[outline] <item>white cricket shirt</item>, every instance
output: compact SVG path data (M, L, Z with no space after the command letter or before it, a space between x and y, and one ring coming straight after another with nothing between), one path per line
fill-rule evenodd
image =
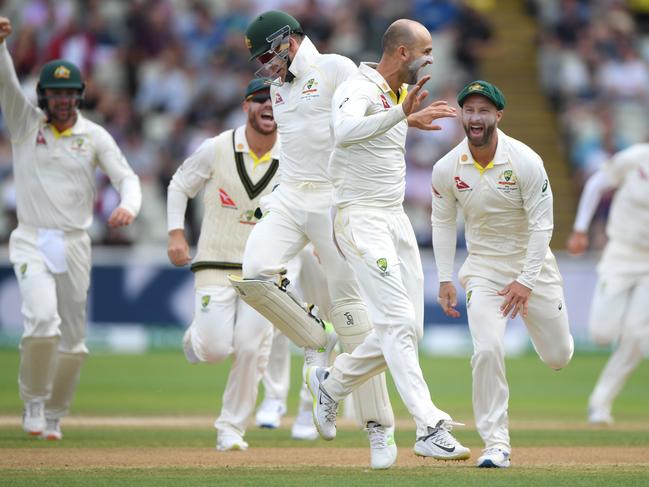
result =
M0 106L11 136L14 178L16 187L17 213L19 223L46 229L57 229L65 231L84 230L91 226L95 193L95 171L98 166L108 175L113 186L119 191L121 198L120 206L137 215L141 205L141 192L138 178L132 170L114 140L104 128L86 119L79 113L73 127L60 133L51 125L47 123L44 112L30 103L22 92L5 41L0 46Z
M408 126L406 116L400 103L407 93L407 84L401 87L399 101L381 74L376 71L376 63L361 63L357 74L344 83L336 92L332 101L332 117L335 145L330 161L330 172L334 189L334 204L341 208L352 204L361 206L382 207L400 206L404 200L406 166L405 159L405 145Z
M310 40L305 36L288 70L296 77L290 82L286 82L281 86L271 85L271 97L274 116L282 142L280 154L281 181L298 184L303 182L330 183L328 172L328 163L333 145L330 128L331 116L331 99L338 86L358 70L355 65L349 58L334 54L320 54Z
M541 159L531 148L498 130L498 143L492 166L482 171L476 167L466 138L445 156L437 162L433 169L432 180L432 220L435 255L441 282L452 280L453 263L456 240L456 224L457 208L461 207L465 223L467 248L470 255L500 258L522 262L522 270L517 280L529 288L533 288L549 249L553 226L553 198L546 172Z

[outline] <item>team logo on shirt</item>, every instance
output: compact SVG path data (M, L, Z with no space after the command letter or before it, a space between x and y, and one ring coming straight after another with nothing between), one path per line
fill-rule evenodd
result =
M388 265L387 259L385 258L378 258L376 262L378 267L384 277L389 275L389 271L387 271Z
M211 296L209 295L205 295L201 297L201 309L202 311L206 311L211 299Z
M279 92L275 93L275 101L274 105L279 105L284 104L284 101L280 94L278 93Z
M219 189L219 195L222 208L237 209L237 206L230 196L227 193L224 189L220 188Z
M318 93L318 82L315 78L311 78L303 85L302 89L302 93L301 99L309 99L318 96L317 91Z
M501 190L508 191L516 189L517 184L517 180L512 170L505 170L500 174L497 182L498 186L497 187Z
M389 109L390 107L390 105L387 99L384 94L380 94L380 99L383 105L384 109Z
M255 225L258 219L257 217L256 210L246 210L240 214L239 221L239 223L251 225Z
M468 309L470 306L471 299L472 295L472 290L469 290L466 295L466 305Z
M88 149L88 144L85 144L85 140L82 138L78 138L73 141L71 148L73 151L81 153L86 153Z
M37 135L36 144L37 145L47 145L46 140L41 130L39 130Z
M470 191L471 187L458 176L457 175L454 179L456 187L457 190L461 192L466 191Z
M28 269L28 264L26 263L24 263L20 265L19 270L22 280L23 279L26 277L27 267Z

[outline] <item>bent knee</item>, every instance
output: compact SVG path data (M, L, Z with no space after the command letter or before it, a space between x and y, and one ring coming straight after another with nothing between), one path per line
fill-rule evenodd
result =
M541 357L542 361L549 367L555 370L561 370L569 364L572 358L574 351L574 344L572 338L569 343L554 348L551 353L545 354Z
M230 355L232 351L230 344L220 343L211 343L208 345L193 343L191 344L196 355L201 361L209 363L217 363L225 361Z

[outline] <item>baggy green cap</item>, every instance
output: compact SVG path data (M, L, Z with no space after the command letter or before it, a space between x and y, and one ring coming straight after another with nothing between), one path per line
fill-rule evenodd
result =
M244 98L248 99L247 98L256 93L265 90L270 91L270 85L263 79L257 78L253 78L249 83L246 89Z
M245 43L251 54L249 61L253 60L266 52L270 49L270 44L266 39L288 25L291 33L296 32L303 33L301 26L295 18L288 14L282 11L272 10L263 13L256 17L248 26L245 33Z
M475 94L481 95L487 98L495 105L498 110L503 110L505 106L506 102L504 95L495 85L483 80L476 80L466 85L459 93L457 97L457 101L460 107L462 107L465 99L469 96Z
M72 63L61 59L57 59L49 62L44 65L41 70L38 85L39 89L44 89L49 88L53 89L60 88L70 88L84 90L84 85L80 71L78 67Z

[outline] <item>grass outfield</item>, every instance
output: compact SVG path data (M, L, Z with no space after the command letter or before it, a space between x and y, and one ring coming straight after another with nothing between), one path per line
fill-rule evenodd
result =
M17 395L18 352L11 350L0 350L0 485L154 485L158 486L231 485L300 485L316 482L320 485L421 485L434 483L459 485L571 485L648 485L649 479L649 364L646 360L632 376L615 406L616 425L612 428L590 427L585 422L586 399L607 357L602 355L578 355L567 369L558 373L544 367L534 355L508 360L507 365L511 391L510 412L514 467L505 471L483 471L472 467L482 444L472 424L470 371L468 359L422 357L422 366L436 403L468 426L454 430L459 440L474 450L471 462L445 463L416 458L411 452L415 427L390 383L397 423L396 441L400 449L397 465L387 472L374 472L367 469L369 457L366 437L343 422L335 441L296 442L290 439L290 420L277 431L260 430L251 425L246 437L251 447L247 452L215 452L215 433L211 424L218 410L229 364L191 366L185 363L180 352L155 352L140 356L92 354L86 364L71 417L64 424L64 441L55 444L26 437L19 428L21 405ZM300 365L296 359L293 368L289 415L296 412Z

